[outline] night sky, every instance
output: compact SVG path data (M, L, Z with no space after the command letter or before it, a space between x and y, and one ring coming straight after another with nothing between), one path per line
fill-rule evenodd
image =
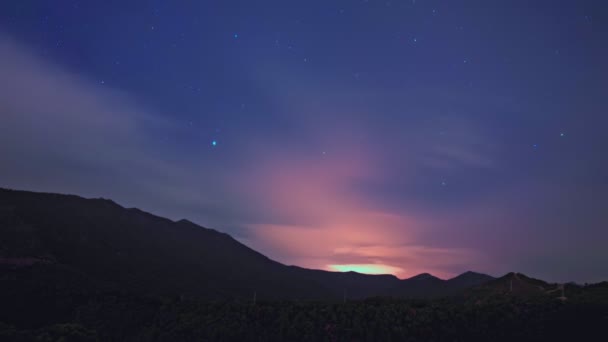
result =
M173 219L184 218L224 232L279 262L313 268L395 274L403 279L425 271L446 278L471 269L497 276L513 270L551 281L608 281L608 5L607 1L460 0L227 1L39 1L5 0L0 2L0 187L107 198Z

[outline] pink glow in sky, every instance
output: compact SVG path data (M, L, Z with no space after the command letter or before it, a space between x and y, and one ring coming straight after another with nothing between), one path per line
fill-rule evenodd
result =
M418 238L433 222L433 218L417 215L403 210L394 212L384 210L367 198L359 194L358 185L384 177L383 165L376 161L367 149L361 147L356 154L337 151L335 155L322 154L297 160L282 158L279 153L264 161L241 186L250 190L251 194L263 194L263 198L256 199L264 209L277 214L278 222L262 222L249 225L249 237L244 241L258 250L269 251L270 256L287 263L305 267L332 270L353 270L364 273L392 273L403 279L426 271L440 277L449 277L457 273L458 265L466 269L478 255L464 248L448 248L425 245Z
M141 64L167 74L171 81L151 82L143 69L142 89L153 90L147 97L133 89L129 73L115 73L127 78L123 85L105 75L90 74L39 50L37 45L0 34L0 90L0 186L18 189L78 194L83 196L112 198L126 207L136 207L176 220L184 218L229 234L278 262L312 268L394 274L403 278L426 272L445 278L468 270L500 275L514 270L555 282L606 280L607 171L605 96L598 96L596 104L589 100L594 90L600 95L602 87L564 89L561 105L557 93L536 85L526 90L517 76L514 83L498 81L498 88L464 86L471 73L452 82L420 81L409 76L428 62L403 64L401 56L394 59L408 72L380 72L383 63L370 64L367 72L343 67L344 58L336 58L340 65L322 71L322 58L312 58L297 68L276 55L256 58L261 49L236 63L217 55L228 67L209 64L221 82L191 94L175 84L175 67L156 68L167 61ZM586 67L599 86L606 82L592 62L566 63ZM248 88L239 95L224 83L232 72L243 80L233 84ZM183 73L182 85L192 83L191 71ZM578 84L547 79L548 86ZM145 53L146 58L164 58L164 50L158 54ZM495 75L478 71L491 82ZM435 67L424 75L437 75ZM184 104L184 96L195 102ZM530 99L542 102L525 104ZM103 40L85 40L97 44Z

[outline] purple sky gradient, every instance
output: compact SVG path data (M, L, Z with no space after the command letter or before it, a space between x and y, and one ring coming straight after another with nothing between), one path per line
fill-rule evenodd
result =
M563 25L548 21L535 32L535 15L515 7L506 9L506 16L521 15L519 31L503 35L492 30L512 28L512 22L489 22L497 13L480 5L468 12L460 9L433 24L411 18L386 36L383 21L397 20L381 8L353 9L355 19L328 18L313 9L328 8L313 2L297 16L284 8L274 9L306 23L317 16L327 40L297 24L279 34L241 13L248 24L234 25L239 39L234 38L228 23L206 22L207 27L184 28L172 19L137 18L130 26L108 5L97 4L124 29L125 37L109 43L90 39L111 36L89 14L73 8L61 15L48 8L18 12L0 11L13 19L0 28L0 186L26 190L72 193L88 197L103 197L174 219L187 218L204 226L219 229L279 262L313 268L336 269L336 265L371 265L405 278L425 271L446 278L471 269L497 276L513 270L551 281L596 281L608 279L608 156L604 150L608 144L608 99L605 95L608 68L597 61L608 60L608 48L600 46L607 25L584 18L605 9L593 2L551 9L548 18L569 18ZM63 30L26 26L27 20L45 20L53 20L74 27ZM69 48L52 50L38 33L45 31L56 39L63 34ZM461 39L463 49L451 45L449 38L460 37L458 21L477 28ZM161 10L189 21L193 18L178 6ZM428 14L426 5L406 5L398 10ZM212 47L198 48L190 39L197 32ZM93 21L85 36L75 34L86 17ZM567 41L558 37L563 30L579 40ZM421 50L411 46L410 34L416 37ZM486 19L469 19L483 11ZM442 14L448 5L436 2Z

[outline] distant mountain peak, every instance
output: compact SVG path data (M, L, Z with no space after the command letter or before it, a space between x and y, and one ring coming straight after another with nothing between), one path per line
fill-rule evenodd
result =
M553 285L541 280L529 277L521 273L515 272L509 272L501 277L493 280L485 284L484 287L503 292L527 295L544 293L547 289L552 288Z
M486 274L471 271L467 271L455 277L448 280L448 282L460 288L464 288L468 287L477 286L486 283L495 279L495 278Z
M486 274L472 271L466 271L450 279L464 278L479 277L495 278Z
M423 273L419 274L410 278L407 279L409 280L422 280L435 279L440 280L439 278L429 273Z

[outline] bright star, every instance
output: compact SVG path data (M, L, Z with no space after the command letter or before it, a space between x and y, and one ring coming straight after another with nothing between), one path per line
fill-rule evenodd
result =
M214 139L211 143L211 144L213 147L217 146L217 141L215 140Z
M238 34L236 32L234 35L235 40L236 39L238 38Z

